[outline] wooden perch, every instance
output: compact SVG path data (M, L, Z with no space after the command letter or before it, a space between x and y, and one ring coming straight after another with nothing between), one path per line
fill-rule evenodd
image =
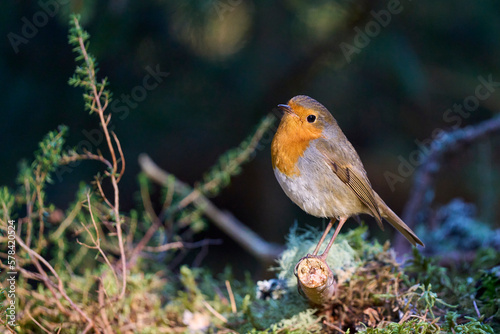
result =
M403 219L410 228L414 228L417 222L418 213L424 209L426 195L432 188L435 182L435 178L440 169L443 159L447 154L460 152L465 147L500 131L500 115L497 116L473 126L469 126L465 128L461 128L445 133L440 137L434 140L429 147L429 153L425 156L425 160L415 174L413 187L410 193L410 197L405 208L403 215ZM403 239L402 235L398 234L394 244L396 249L409 250L407 243Z
M207 198L200 193L193 201L194 205L203 211L205 215L213 221L216 226L217 226L245 249L259 260L263 262L269 262L274 260L283 252L283 247L279 245L265 241L236 218L229 212L220 210ZM152 180L163 186L169 185L167 181L170 174L157 166L147 154L141 154L138 160L143 172ZM181 194L192 193L193 189L188 185L176 178L174 187L176 192Z
M295 275L297 279L298 288L307 299L313 304L322 305L331 300L337 290L337 286L332 272L325 260L319 256L309 255L300 260L295 267Z

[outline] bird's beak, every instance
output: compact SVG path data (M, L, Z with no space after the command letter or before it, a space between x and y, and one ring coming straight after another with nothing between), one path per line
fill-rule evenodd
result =
M286 113L290 114L291 115L295 115L292 110L290 106L286 104L279 104L278 107L279 108Z

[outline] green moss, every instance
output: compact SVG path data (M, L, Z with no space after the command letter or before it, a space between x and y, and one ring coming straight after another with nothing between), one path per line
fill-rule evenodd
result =
M422 319L414 319L401 323L390 323L382 328L366 328L358 332L358 334L413 334L417 333L436 334L446 333L465 334L494 334L493 328L473 318L466 317L461 320L466 323L458 324L457 323L459 316L456 312L448 312L445 317L445 322L440 325L439 322Z
M362 244L358 240L366 231L366 227L362 227L344 235L339 235L332 247L329 254L336 254L328 257L327 262L334 273L338 282L341 283L349 279L357 267L361 264L360 255L366 251L372 250L375 246L366 247L366 243ZM295 224L287 237L287 242L286 249L281 256L278 261L279 266L274 270L278 271L278 277L287 281L291 288L297 285L296 279L294 273L295 266L302 257L313 252L321 235L318 230L310 228L306 229L299 229ZM359 249L354 249L351 244L355 245ZM319 253L327 246L324 244ZM327 239L333 235L332 231Z
M412 319L401 324L395 323L389 323L386 327L382 328L367 328L358 332L358 334L408 334L423 333L427 334L440 333L440 329L436 324L430 323L426 321L418 319Z

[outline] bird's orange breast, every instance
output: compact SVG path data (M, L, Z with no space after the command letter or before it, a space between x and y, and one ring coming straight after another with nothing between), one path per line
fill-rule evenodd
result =
M271 147L272 163L273 169L276 168L282 173L290 177L300 175L300 171L297 167L297 163L299 159L304 153L312 141L321 137L322 137L322 128L305 128L299 118L285 114L273 139Z

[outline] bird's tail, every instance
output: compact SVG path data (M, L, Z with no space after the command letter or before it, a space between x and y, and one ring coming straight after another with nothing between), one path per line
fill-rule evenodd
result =
M378 195L376 195L379 205L379 209L382 217L386 220L402 234L403 234L408 241L414 246L417 244L424 246L424 244L416 235L411 229L411 228L404 223L403 220L398 217L385 203Z

